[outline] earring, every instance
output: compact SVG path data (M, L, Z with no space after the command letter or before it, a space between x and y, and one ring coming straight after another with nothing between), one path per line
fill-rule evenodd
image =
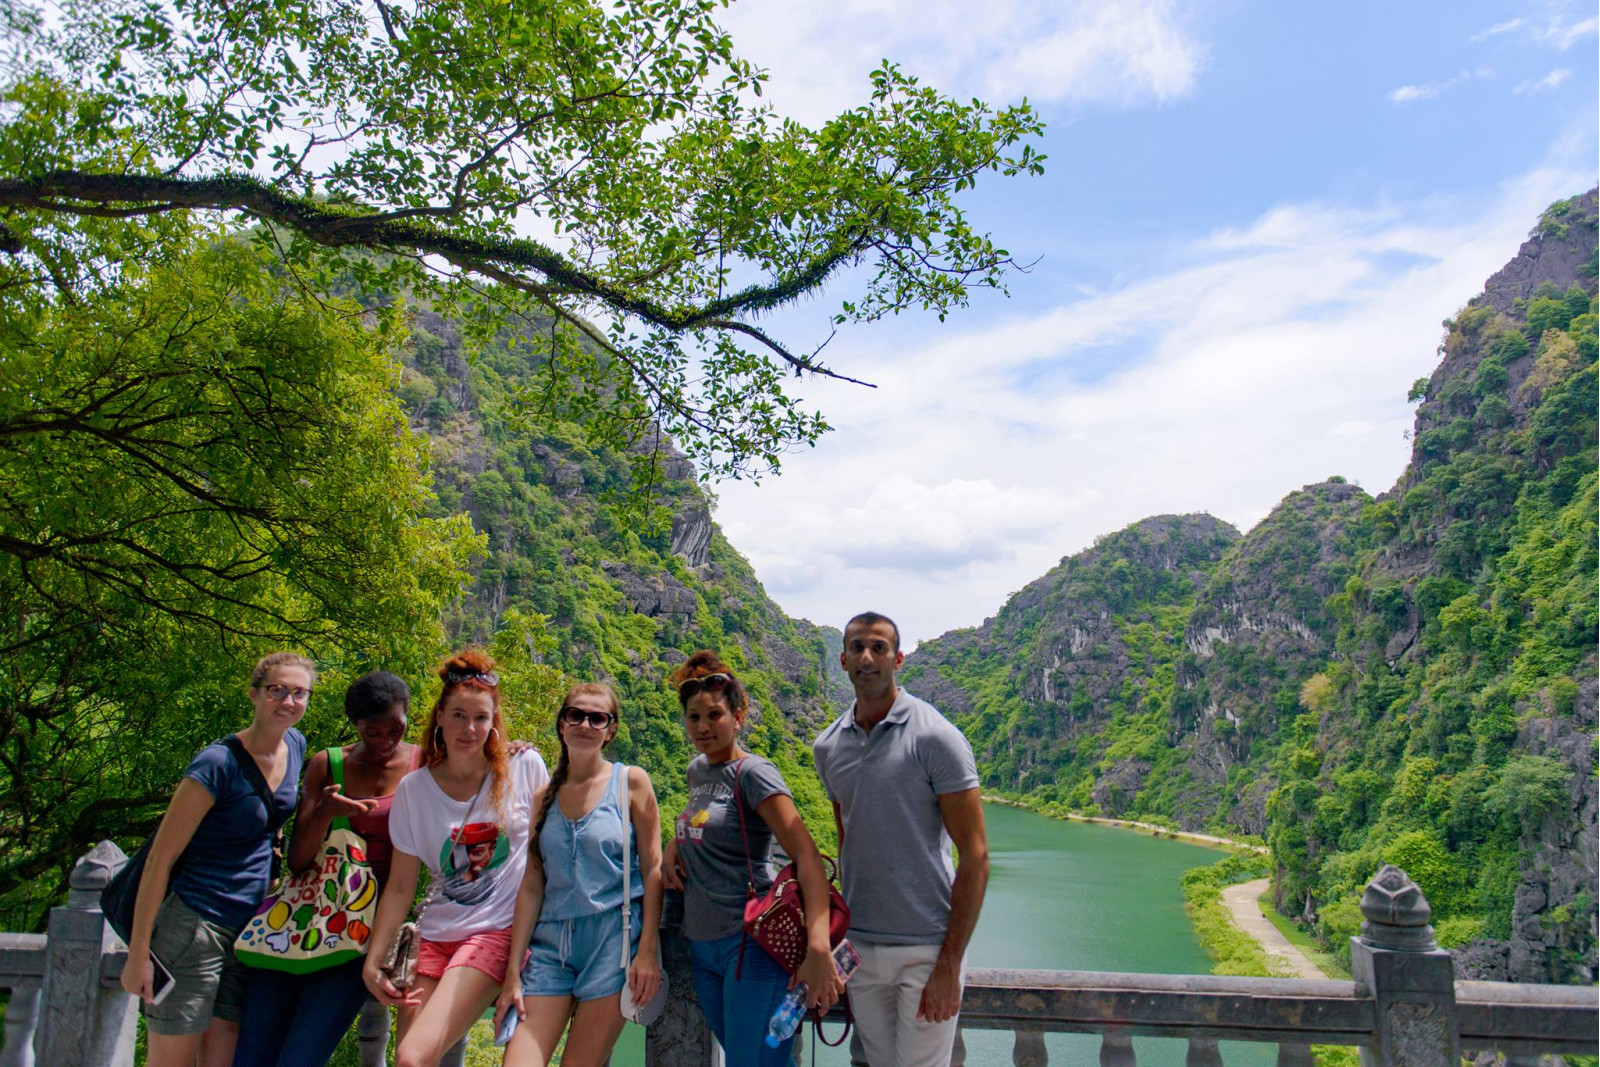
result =
M444 744L442 734L442 725L436 724L434 733L435 737L435 743L436 747L442 750L444 748Z
M490 733L492 737L499 737L498 732L496 727L491 727Z

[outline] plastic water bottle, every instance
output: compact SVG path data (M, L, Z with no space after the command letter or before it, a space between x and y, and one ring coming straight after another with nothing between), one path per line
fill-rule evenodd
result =
M772 1015L765 1039L767 1047L776 1049L795 1033L804 1017L807 992L806 984L802 982L789 990Z
M765 1042L769 1048L777 1048L794 1034L805 1016L807 996L806 983L800 982L788 992L775 1010L770 1020ZM844 938L833 952L835 967L842 978L847 982L859 967L862 960L848 940Z

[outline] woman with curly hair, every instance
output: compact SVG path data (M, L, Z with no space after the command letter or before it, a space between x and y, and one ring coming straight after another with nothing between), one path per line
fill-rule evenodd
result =
M389 828L393 849L388 880L378 907L363 976L367 987L381 1002L399 1006L396 1067L433 1067L494 1001L507 971L516 897L524 871L534 798L549 780L542 758L531 748L512 758L501 711L495 664L485 653L471 649L453 656L438 671L444 685L430 715L423 738L422 767L401 780L390 811ZM432 884L417 921L421 937L416 981L408 990L397 990L379 969L414 900L420 868L426 864Z
M620 706L611 688L599 683L578 683L567 692L556 720L561 754L538 811L511 940L513 958L519 958L532 937L532 952L520 974L508 970L497 1004L496 1024L514 1010L523 1021L511 1038L504 1061L506 1067L545 1067L570 1020L570 1030L562 1056L563 1067L598 1067L608 1061L623 1024L619 999L626 983L635 1004L646 1004L659 988L660 847L658 810L653 785L644 769L608 761L603 754L618 730ZM629 901L624 901L624 825L630 826L626 845ZM628 930L623 924L623 907L629 908ZM629 968L621 967L625 942ZM622 805L628 805L626 825Z
M695 652L673 675L689 740L698 753L688 767L689 802L678 820L663 863L662 883L685 894L684 934L690 942L693 984L699 1004L729 1063L778 1067L789 1063L792 1039L772 1049L764 1041L767 1022L793 982L783 968L758 945L744 943L743 914L752 867L755 893L763 893L771 886L770 856L774 837L797 867L806 919L809 950L795 978L808 986L807 1007L828 1010L844 989L829 948L829 887L819 853L780 772L768 759L746 752L737 741L749 708L748 695L730 667L710 650Z

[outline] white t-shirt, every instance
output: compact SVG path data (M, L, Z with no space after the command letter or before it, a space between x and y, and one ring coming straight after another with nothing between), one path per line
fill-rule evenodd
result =
M512 759L503 819L498 819L491 798L492 782L486 783L475 803L449 798L426 767L404 776L395 794L388 824L394 848L419 858L430 870L434 888L418 924L423 939L453 943L483 932L505 928L513 923L516 895L526 868L530 817L534 795L550 780L540 753L531 749Z

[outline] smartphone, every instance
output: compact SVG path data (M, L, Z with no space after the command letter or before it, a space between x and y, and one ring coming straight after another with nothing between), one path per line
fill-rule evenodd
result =
M847 939L842 939L833 952L833 956L838 972L843 980L847 982L860 966L862 961L860 956Z
M175 980L169 970L152 951L150 957L153 972L152 983L152 1004L161 1004L175 986Z
M495 1034L494 1045L498 1047L503 1047L509 1043L520 1020L519 1013L513 1004L508 1009L505 1016Z

